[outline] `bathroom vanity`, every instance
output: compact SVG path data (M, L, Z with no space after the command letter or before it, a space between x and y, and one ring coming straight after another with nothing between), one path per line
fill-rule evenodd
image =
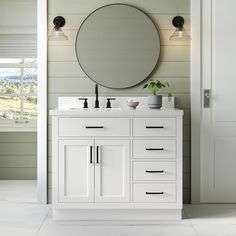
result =
M86 109L61 109L51 111L52 121L52 150L53 154L52 169L52 194L53 219L103 220L136 220L144 221L181 219L182 201L182 121L183 111L176 109L166 109L156 110L146 109L134 110L112 109Z
M148 78L157 70L160 51L160 39L158 30L151 17L141 9L130 5L117 3L102 6L89 14L80 26L76 37L75 50L79 66L88 78L96 82L95 89L95 98L59 98L58 110L52 110L52 203L54 219L103 220L117 220L124 221L128 220L147 221L181 219L182 203L182 121L183 111L176 109L166 109L174 98L163 99L163 109L147 109L147 98L138 98L140 103L137 110L128 110L126 102L128 98L109 98L106 104L106 98L98 98L98 85L112 89L121 89L133 87ZM82 107L81 99L84 103Z

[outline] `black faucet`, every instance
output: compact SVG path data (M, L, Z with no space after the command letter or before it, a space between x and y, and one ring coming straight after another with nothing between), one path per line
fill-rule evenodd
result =
M98 95L98 84L96 84L95 87L95 93L96 97L95 104L95 108L99 108L99 104Z

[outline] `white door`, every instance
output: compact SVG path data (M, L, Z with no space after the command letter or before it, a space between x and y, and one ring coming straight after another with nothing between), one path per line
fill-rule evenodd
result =
M201 202L236 202L236 58L236 43L235 18L236 0L205 0L201 2L203 7L202 16L202 22L203 34L202 45L203 59L202 63L203 69L202 74L203 78L202 89L209 89L211 93L205 94L206 100L204 104L204 92L203 95L202 125L201 160ZM209 108L203 105L207 106L207 98L209 94L210 101Z
M59 143L59 202L94 202L94 140L60 140Z
M95 202L130 202L130 140L96 140L95 143Z

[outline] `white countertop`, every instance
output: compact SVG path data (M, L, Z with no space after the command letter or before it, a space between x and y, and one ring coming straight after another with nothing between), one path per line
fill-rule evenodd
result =
M144 109L140 109L132 110L124 109L120 110L116 109L117 110L110 109L112 110L106 109L100 109L102 110L96 109L85 109L80 108L76 109L72 109L74 110L66 109L63 110L57 109L50 110L50 115L53 116L85 116L83 117L90 116L140 116L182 116L184 112L180 109L174 109L176 108L170 109L148 109L150 108Z

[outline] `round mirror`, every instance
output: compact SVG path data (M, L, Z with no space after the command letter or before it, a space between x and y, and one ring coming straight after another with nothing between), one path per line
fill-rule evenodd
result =
M152 73L156 66L159 58L160 50L160 41L159 34L153 22L147 14L135 7L124 4L112 4L101 7L90 14L83 22L77 34L75 48L78 61L82 69L88 77L97 83L105 87L112 88L127 88L138 84L147 78Z

